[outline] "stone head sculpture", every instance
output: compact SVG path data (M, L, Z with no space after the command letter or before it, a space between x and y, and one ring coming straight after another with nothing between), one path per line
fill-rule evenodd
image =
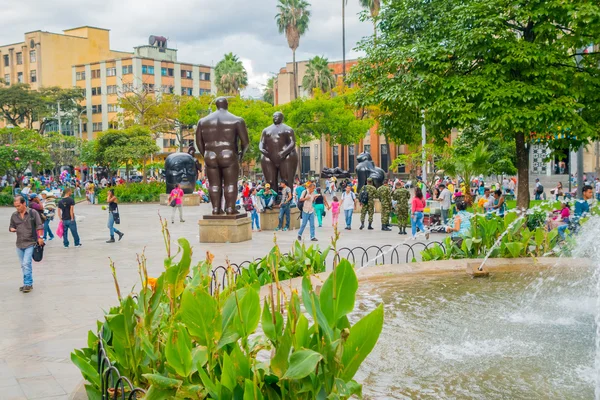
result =
M196 159L187 153L173 153L168 156L165 161L165 178L167 186L167 193L170 193L174 189L176 184L179 183L185 194L190 194L194 192L197 174L196 165Z

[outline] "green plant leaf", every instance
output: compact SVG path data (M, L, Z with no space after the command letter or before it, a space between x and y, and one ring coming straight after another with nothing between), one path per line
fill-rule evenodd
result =
M226 388L233 392L237 384L236 380L237 376L235 367L230 357L227 353L223 353L223 358L221 374L221 384Z
M189 385L184 385L180 387L176 393L176 399L200 399L205 398L204 390L204 386L196 384L187 384Z
M183 294L181 304L180 314L182 322L186 325L190 334L197 339L199 344L211 349L221 336L221 314L219 311L217 301L201 287L195 288L191 287L187 287Z
M383 304L380 304L376 309L361 319L350 329L350 333L344 345L344 351L342 359L343 369L341 378L347 381L351 380L364 360L372 350L377 342L383 326L384 315Z
M172 399L176 392L176 389L161 389L156 386L152 385L142 399L147 400L161 400Z
M102 400L102 395L99 389L96 387L89 384L85 384L85 389L88 400Z
M544 242L545 237L545 233L543 229L544 228L538 227L535 231L535 236L534 234L535 242L537 247L541 247Z
M220 399L221 387L220 383L216 383L212 381L206 372L203 368L198 370L202 382L204 386L207 390L213 399Z
M263 397L259 388L255 385L253 381L246 379L245 382L244 389L244 393L243 400L263 400Z
M173 287L175 291L174 296L176 297L180 296L184 289L185 279L189 275L191 260L191 248L189 242L184 238L180 238L178 242L182 251L181 258L177 264L169 265L166 270L165 276L166 282L169 286Z
M89 382L97 387L100 387L100 376L96 367L91 365L87 360L79 356L73 352L71 355L71 360L75 366L79 368L84 378Z
M520 254L523 249L523 244L518 242L509 242L511 243L506 243L505 246L511 258L518 258Z
M309 332L308 327L309 323L307 318L302 314L300 314L296 325L295 336L295 349L298 350L304 347L308 347Z
M192 362L193 364L192 369L192 373L194 373L204 366L208 360L208 352L206 347L202 346L198 346L192 349Z
M167 377L157 374L143 374L142 376L147 379L150 384L158 389L178 389L182 385L183 381Z
M273 316L271 311L271 307L270 300L265 296L264 306L262 316L262 327L265 334L273 343L277 343L278 340L282 333L283 329L283 318L280 312L275 309L275 323L273 323Z
M305 308L308 313L317 323L324 333L328 342L331 342L333 335L333 331L329 324L329 323L322 310L320 305L318 296L314 293L310 279L304 276L302 287L302 297Z
M187 330L183 324L179 323L175 323L170 329L165 347L165 355L168 363L176 372L180 376L186 378L192 373L193 362L192 357L192 342Z
M285 330L279 341L279 345L276 349L275 355L271 361L271 367L273 374L280 378L281 378L287 369L289 364L289 356L292 346L292 336L290 327L288 325Z
M317 365L323 358L321 354L309 349L303 349L295 352L291 355L288 368L282 379L298 380L307 376L312 372L314 372Z
M354 307L356 292L358 288L358 281L353 266L348 260L343 259L329 276L322 286L320 294L320 302L321 308L329 323L329 327L334 327L338 320L352 311Z
M261 314L260 305L260 299L257 290L250 286L235 291L229 295L223 308L223 334L219 344L219 348L230 343L233 343L241 337L246 337L255 331L258 326Z

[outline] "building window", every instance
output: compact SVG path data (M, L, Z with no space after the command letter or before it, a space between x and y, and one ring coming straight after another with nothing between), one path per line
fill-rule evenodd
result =
M162 89L163 93L168 94L173 94L174 92L174 86L163 86Z
M124 93L133 92L134 90L133 83L126 83L124 84L123 85L123 91Z
M31 70L30 73L30 82L33 83L37 82L37 74L36 70Z
M6 85L10 85L10 74L5 74L4 76L4 80Z
M109 124L109 129L118 129L118 122L114 121L110 121Z
M142 65L142 74L145 74L154 75L154 66L152 66Z
M108 104L107 107L107 112L111 113L112 112L118 112L118 105L116 104Z
M102 131L102 122L95 122L91 125L93 125L93 132L97 132Z
M122 74L124 75L128 74L132 74L133 73L133 69L132 65L122 66Z
M107 76L116 76L116 68L114 67L109 67L111 68L107 68L106 71Z
M76 72L76 80L85 80L86 78L85 71L80 71L82 72Z
M176 147L176 140L174 139L163 139L163 148L171 148Z
M117 94L117 86L115 85L108 85L107 88L107 94Z
M181 90L181 94L183 95L192 96L193 94L193 88L186 87L182 87Z
M387 172L389 167L389 163L388 148L386 144L381 144L380 147L380 165L383 170Z
M335 168L339 167L339 146L336 145L332 147L333 153L333 161L332 159L333 164L333 168Z
M192 79L192 71L186 70L181 70L181 77L187 79Z
M16 52L16 59L17 65L22 65L23 63L23 56L22 52L18 52L17 54Z
M210 81L210 73L204 72L200 72L200 80Z
M161 76L167 76L167 68L163 67L161 69Z
M101 69L91 70L91 77L92 79L96 79L101 77L100 70Z
M168 75L169 77L173 77L174 75L174 70L173 68L169 68L168 71Z
M102 105L92 105L92 114L101 113L102 113Z
M305 176L305 175L309 173L310 169L310 147L308 146L304 146L306 147L301 147L301 175Z
M101 95L101 87L93 87L92 90L92 96Z
M4 66L7 67L10 65L9 55L5 55L3 56L4 60Z
M18 72L17 75L17 82L20 83L24 83L23 80L23 72Z
M211 93L210 89L202 89L202 87L199 91L199 93L200 95L209 94Z
M36 52L35 50L31 50L29 53L30 57L30 62L33 63L37 61Z
M366 143L363 147L363 152L370 153L370 148L371 146L367 144Z
M355 145L349 145L348 148L348 172L353 173L355 172L355 160L356 162L355 155L356 149Z
M155 85L153 84L144 83L143 86L144 90L147 92L153 92L154 90Z

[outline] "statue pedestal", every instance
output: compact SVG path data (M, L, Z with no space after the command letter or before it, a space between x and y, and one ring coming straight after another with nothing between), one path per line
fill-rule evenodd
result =
M267 210L260 214L260 224L261 230L274 230L278 227L279 221L279 208L275 208L272 210ZM290 230L295 230L300 228L301 222L299 218L300 212L297 207L295 207L290 209ZM284 227L286 222L284 218Z
M374 201L374 205L375 213L381 213L381 203L379 199L375 199ZM361 213L362 205L359 201L358 204L358 205L354 213Z
M247 241L252 239L251 220L246 213L231 216L221 215L217 216L209 215L205 215L202 219L198 221L200 243L235 243Z
M201 202L201 198L199 194L184 194L183 201L182 203L184 207L189 206L199 206ZM164 193L160 195L160 204L165 206L169 205L168 202L169 194Z

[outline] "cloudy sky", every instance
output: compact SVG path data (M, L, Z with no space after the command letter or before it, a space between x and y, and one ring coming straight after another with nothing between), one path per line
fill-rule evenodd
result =
M269 76L276 72L292 58L284 35L279 35L274 19L277 0L113 0L92 1L71 0L0 0L4 24L0 24L0 43L5 44L22 41L24 32L39 30L60 32L64 29L85 25L111 29L111 46L114 50L131 51L134 46L147 43L149 34L169 37L169 47L177 48L179 61L215 65L225 53L232 51L242 59L249 74L249 88L247 95L257 95ZM323 55L332 60L342 60L341 0L309 0L312 14L309 30L301 40L297 55L298 60L307 59L315 55ZM362 37L372 33L371 23L359 21L360 6L358 0L349 0L346 10L346 57L353 58L359 54L353 49Z

